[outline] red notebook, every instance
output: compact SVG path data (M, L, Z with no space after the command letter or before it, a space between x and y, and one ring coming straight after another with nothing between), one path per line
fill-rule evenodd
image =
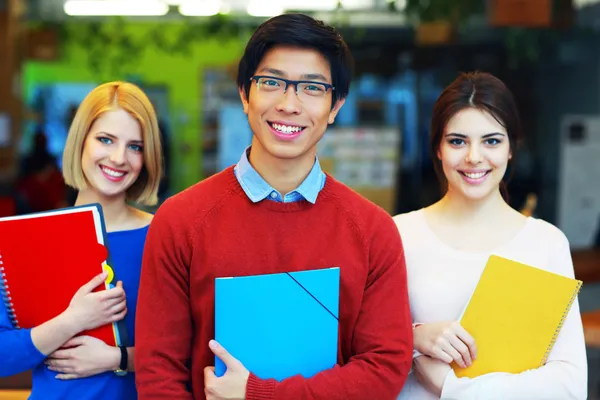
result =
M40 213L0 218L0 292L15 328L33 328L57 316L67 309L73 296L79 288L104 270L109 270L109 276L104 284L94 291L104 290L113 286L117 280L108 260L108 252L106 248L106 235L102 210L99 204L93 204ZM93 336L112 346L129 345L124 320L114 324L109 324L80 334Z

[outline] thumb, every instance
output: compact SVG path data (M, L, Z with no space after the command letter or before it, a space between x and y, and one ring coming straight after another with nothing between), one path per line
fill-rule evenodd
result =
M124 288L123 287L123 283L122 281L118 281L116 285L116 287Z
M214 354L224 363L228 370L235 369L239 365L239 361L229 354L226 349L214 340L209 341L209 347Z
M84 294L91 293L91 292L105 281L108 275L107 271L102 273L96 276L88 282L82 286L79 290L79 292Z
M81 345L84 344L85 340L84 336L78 336L71 339L65 343L63 344L62 348L67 348L76 347Z

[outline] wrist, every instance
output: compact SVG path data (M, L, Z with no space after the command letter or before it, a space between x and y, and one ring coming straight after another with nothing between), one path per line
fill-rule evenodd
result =
M66 336L73 337L82 332L85 328L80 325L77 318L73 317L70 312L67 310L62 313L56 318L58 324L64 331Z
M121 352L119 347L109 346L108 347L108 354L106 367L107 371L115 371L119 369L121 361Z
M420 331L420 327L424 324L420 323L414 323L412 324L413 338L413 345L414 349L420 352L420 343L418 339L419 337Z

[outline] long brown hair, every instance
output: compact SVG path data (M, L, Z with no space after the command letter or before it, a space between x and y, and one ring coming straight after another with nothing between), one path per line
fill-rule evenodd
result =
M513 95L503 82L491 74L482 72L462 73L447 87L442 92L434 105L430 130L430 153L433 161L435 172L442 186L443 194L448 190L448 183L443 171L441 161L437 156L446 126L454 115L466 108L475 108L488 113L494 117L507 131L512 157L509 165L514 161L516 150L522 138L522 128L516 104ZM500 191L504 200L508 202L507 182L503 179L500 185Z

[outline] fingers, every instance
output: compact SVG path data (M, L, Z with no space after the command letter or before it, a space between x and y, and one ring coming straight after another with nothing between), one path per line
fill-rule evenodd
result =
M449 364L453 362L454 358L454 357L450 355L448 351L446 351L447 347L451 349L451 346L447 346L446 343L442 342L434 347L432 357L436 358L444 362Z
M67 359L71 357L71 352L68 350L57 350L49 356L47 360L52 360Z
M63 344L62 348L68 348L75 347L83 345L86 339L86 337L84 336L78 336L73 338L72 338L64 344Z
M206 400L211 400L217 398L214 386L215 383L218 378L216 376L214 367L206 367L204 370L205 393Z
M77 379L80 377L75 374L58 374L57 376L56 374L56 379L63 380L70 380Z
M94 294L96 296L102 301L104 301L116 299L125 299L126 297L124 289L120 286L116 286L116 287L99 292Z
M70 359L56 359L50 358L45 361L45 363L49 369L61 372L72 372L72 367L73 361Z
M239 361L229 354L224 347L219 344L214 340L209 341L209 347L214 354L224 363L227 368L227 370L234 369L239 365Z
M113 313L117 313L122 311L122 310L126 308L127 304L126 300L124 299L114 299L106 302L106 306L109 311Z
M469 349L466 344L461 341L457 336L452 336L448 338L450 344L460 355L461 362L457 361L457 364L462 367L471 366L472 362Z
M462 355L453 345L449 340L443 344L442 350L451 357L454 362L462 368L464 368L468 365L466 365ZM466 350L466 346L463 345Z
M120 321L126 316L127 312L127 308L125 308L125 309L117 314L114 314L112 317L110 322L112 323Z
M468 347L472 360L475 360L477 355L477 350L475 340L459 323L455 328L456 334L461 341Z
M204 376L205 382L210 382L211 380L212 379L217 378L215 374L215 368L211 366L209 367L204 368Z
M96 288L102 284L106 279L108 275L107 271L102 273L96 276L87 283L82 286L79 290L80 291L77 291L85 294L90 293Z
M457 322L454 322L446 327L443 331L441 336L438 337L435 344L435 357L445 362L451 363L453 360L458 365L463 368L471 366L473 358L470 350L475 349L475 342L471 335Z

